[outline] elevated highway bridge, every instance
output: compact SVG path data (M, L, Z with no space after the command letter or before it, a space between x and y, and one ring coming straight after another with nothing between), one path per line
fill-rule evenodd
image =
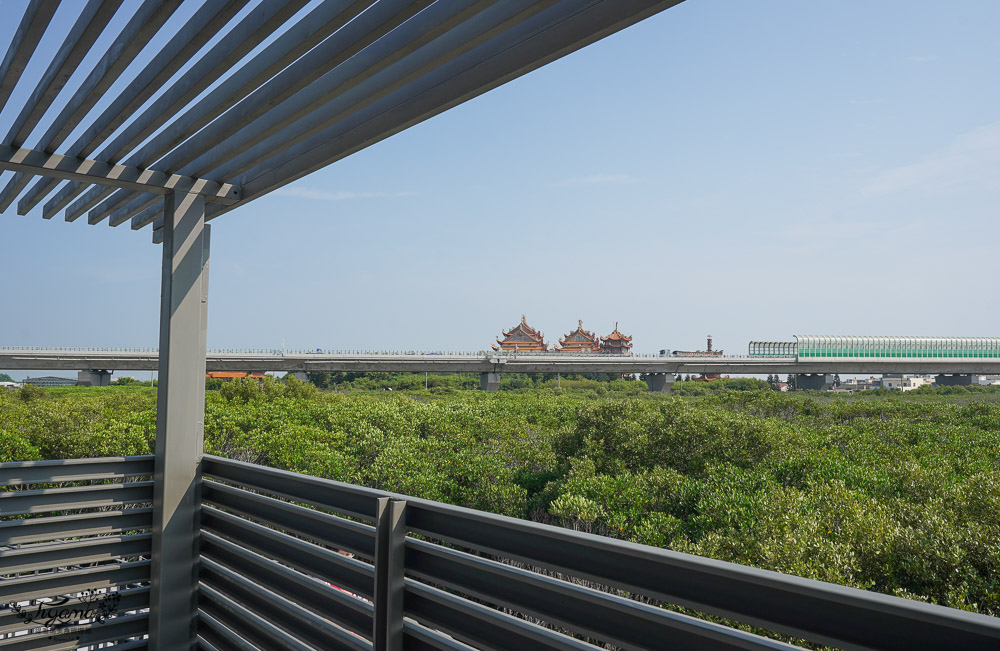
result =
M492 351L459 353L323 352L258 350L254 351L209 351L206 360L206 371L283 372L395 372L480 373L484 389L497 389L501 373L526 373L575 374L598 373L646 374L652 390L667 391L677 374L753 375L758 374L799 375L807 388L822 388L832 380L833 374L930 374L961 377L976 374L1000 374L1000 358L839 358L823 359L788 356L706 356L636 355L622 356L563 353L497 353ZM152 371L158 368L159 356L157 350L0 348L0 370L78 370L82 384L106 384L113 371Z

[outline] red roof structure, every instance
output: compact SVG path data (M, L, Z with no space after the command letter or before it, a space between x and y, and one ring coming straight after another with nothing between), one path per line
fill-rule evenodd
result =
M630 355L632 346L632 337L624 335L619 331L617 322L616 322L614 331L606 337L601 337L600 350L598 351L604 354Z
M530 327L526 322L526 318L523 314L521 321L509 331L502 331L504 340L496 339L497 343L492 346L493 350L498 350L514 352L519 351L548 351L548 346L544 341L544 334Z
M559 339L559 346L553 349L558 352L598 352L600 348L600 343L597 336L590 332L582 329L582 320L578 320L578 329Z

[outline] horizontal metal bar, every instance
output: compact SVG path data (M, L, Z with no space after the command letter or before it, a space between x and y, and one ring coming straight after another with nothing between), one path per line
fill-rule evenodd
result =
M141 555L149 556L151 548L151 533L101 537L34 545L14 549L0 550L0 574L12 574L38 570L43 570L109 561Z
M375 552L375 531L373 527L318 511L215 482L205 481L203 485L203 502L227 509L245 517L306 537L319 544L331 546L372 558Z
M372 605L328 583L292 570L278 563L221 538L204 530L201 539L202 559L209 559L226 566L272 591L286 598L304 605L311 610L326 617L367 638L371 638L373 611Z
M7 516L54 512L64 510L119 506L130 503L152 501L153 481L136 481L122 484L102 484L98 485L0 492L0 515Z
M137 587L116 591L118 601L116 605L116 612L121 613L148 608L149 604L149 587ZM8 609L0 612L0 634L7 634L18 631L30 629L40 625L34 619L28 624L23 617ZM78 598L72 598L60 603L60 608L74 608L79 605L90 603L94 598L89 595L86 600ZM29 608L34 610L39 607L35 605Z
M656 599L838 647L863 648L874 645L883 648L912 648L929 642L946 646L953 642L966 649L995 647L1000 641L1000 619L720 561L421 500L408 499L407 529L427 536L512 559Z
M244 607L258 615L280 623L280 627L296 638L321 649L337 646L357 649L368 649L371 645L357 635L346 630L289 599L248 578L242 576L210 558L202 557L199 576L201 582L221 591Z
M4 651L54 651L63 649L92 648L99 644L116 641L124 638L141 636L148 632L148 613L137 613L130 615L111 618L99 623L91 623L73 626L71 634L66 635L64 640L60 640L58 629L29 635L0 640L0 648Z
M483 648L524 649L596 649L600 647L575 639L426 585L407 579L405 583L406 614L428 627L445 631L450 635L473 646Z
M408 575L462 592L478 599L524 613L578 633L626 648L689 648L725 650L754 649L790 650L796 647L727 627L506 565L426 542L407 538L405 568Z
M42 483L52 483L123 478L137 476L153 476L153 455L142 456L31 461L0 463L0 486L13 486Z
M371 522L375 521L377 498L386 496L386 493L348 484L222 458L212 455L205 455L203 459L203 474L208 476L321 508L335 511Z
M368 598L372 597L374 585L374 572L371 566L318 546L205 506L202 511L202 530L236 541L240 545L257 553L275 559L288 566Z
M230 184L128 166L66 156L0 144L0 169L11 170L55 178L103 185L162 195L172 191L202 194L207 200L232 203L238 200L240 195L239 188Z
M152 522L152 507L138 507L124 510L81 513L57 516L25 518L0 522L0 545L11 545L97 535L107 535L139 530L150 529Z
M98 589L149 581L150 575L150 561L145 560L60 572L48 573L10 579L0 582L0 603L21 601L74 593L89 589Z
M246 637L263 649L285 649L301 651L314 651L311 647L300 641L265 618L246 608L211 585L201 582L199 586L199 607L211 616L233 630L239 630L241 636Z
M222 650L235 649L246 651L259 651L256 646L241 637L237 633L211 614L202 608L198 612L198 634L199 648L218 649ZM203 638L210 643L206 646L202 645Z
M454 651L466 651L474 648L440 632L421 625L412 620L406 619L403 624L403 632L404 648L416 651L438 649L444 649Z

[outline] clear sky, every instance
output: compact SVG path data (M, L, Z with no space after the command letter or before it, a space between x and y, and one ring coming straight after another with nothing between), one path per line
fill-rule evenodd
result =
M997 252L1000 197L1000 4L994 0L920 1L690 0L213 221L209 346L343 349L480 350L523 314L553 342L583 319L584 327L607 335L618 321L640 352L701 347L708 332L726 351L743 352L750 339L785 339L794 334L1000 336ZM149 232L40 219L40 209L22 218L12 208L0 218L0 346L156 346L160 252ZM10 124L10 106L0 114L0 133Z

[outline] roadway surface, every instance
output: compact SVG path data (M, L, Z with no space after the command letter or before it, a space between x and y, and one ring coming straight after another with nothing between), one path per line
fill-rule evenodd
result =
M747 357L743 356L699 357L582 355L567 353L519 353L499 354L491 352L469 353L320 353L268 351L244 352L213 352L207 355L207 371L310 372L334 371L347 372L525 373L612 373L805 374L880 374L895 373L918 374L1000 374L1000 359L880 359L876 358L797 361L788 357ZM158 351L32 349L0 348L0 370L60 370L150 371L158 369Z

